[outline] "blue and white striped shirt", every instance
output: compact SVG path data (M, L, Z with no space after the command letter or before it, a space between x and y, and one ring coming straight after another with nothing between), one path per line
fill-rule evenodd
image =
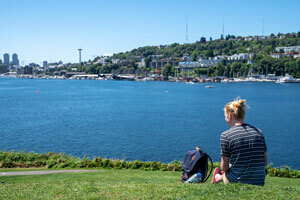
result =
M230 168L226 173L226 175L231 182L238 182L257 185L264 185L265 179L265 157L264 153L267 149L266 144L262 131L253 126L246 124L234 126L228 130L221 134L220 140L221 142L221 155L229 158Z

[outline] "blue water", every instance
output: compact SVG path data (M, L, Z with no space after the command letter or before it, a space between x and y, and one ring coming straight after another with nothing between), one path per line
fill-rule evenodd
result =
M247 112L245 121L263 130L267 142L269 162L273 162L275 166L287 165L300 170L300 84L251 83L213 84L214 88L210 89L205 88L206 84L197 84L191 85L183 83L155 82L101 81L87 80L49 80L0 78L0 150L5 150L45 152L63 152L78 157L82 157L86 154L91 158L96 156L119 159L170 162L174 160L182 160L187 150L194 149L198 144L210 154L214 161L220 161L220 145L219 138L221 133L229 128L224 119L223 108L225 104L238 96L244 97L251 108Z

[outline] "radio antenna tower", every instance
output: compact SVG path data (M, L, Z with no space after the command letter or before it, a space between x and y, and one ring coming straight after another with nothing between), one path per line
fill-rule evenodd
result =
M223 23L222 30L223 37L225 37L224 32L224 18L223 16L222 25Z
M79 53L79 64L81 64L81 53L82 49L80 48L78 49Z
M187 44L188 42L188 19L186 16L186 31L185 40Z
M264 36L264 19L263 17L262 24L262 36Z

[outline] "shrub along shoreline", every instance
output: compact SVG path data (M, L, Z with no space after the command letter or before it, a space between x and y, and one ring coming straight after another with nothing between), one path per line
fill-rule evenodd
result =
M40 153L30 152L28 153L20 151L21 152L9 151L0 151L0 168L33 168L31 167L40 168L56 169L71 168L93 168L116 169L139 169L149 171L154 171L158 170L163 171L182 171L181 165L181 161L174 161L170 163L165 163L153 161L129 161L96 157L92 161L88 156L84 156L84 158L73 157L64 153L56 153L52 152L44 153ZM286 166L278 168L274 168L272 165L268 165L266 169L267 174L273 177L300 178L300 170L293 170ZM214 163L214 167L219 167L221 163Z

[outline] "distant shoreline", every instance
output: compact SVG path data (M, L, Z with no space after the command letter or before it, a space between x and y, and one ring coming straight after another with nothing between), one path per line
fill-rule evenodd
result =
M37 79L42 79L65 80L120 80L129 81L146 82L153 81L176 82L183 82L187 84L208 83L229 83L252 82L262 82L285 83L300 83L300 79L295 79L289 76L281 77L277 79L259 78L250 77L244 78L223 78L217 77L195 78L180 78L175 77L167 78L160 76L150 77L152 76L144 77L140 77L133 75L120 75L116 76L108 75L101 76L96 74L92 75L89 74L67 78L64 76L32 75L5 75L1 74L0 77L14 78Z

